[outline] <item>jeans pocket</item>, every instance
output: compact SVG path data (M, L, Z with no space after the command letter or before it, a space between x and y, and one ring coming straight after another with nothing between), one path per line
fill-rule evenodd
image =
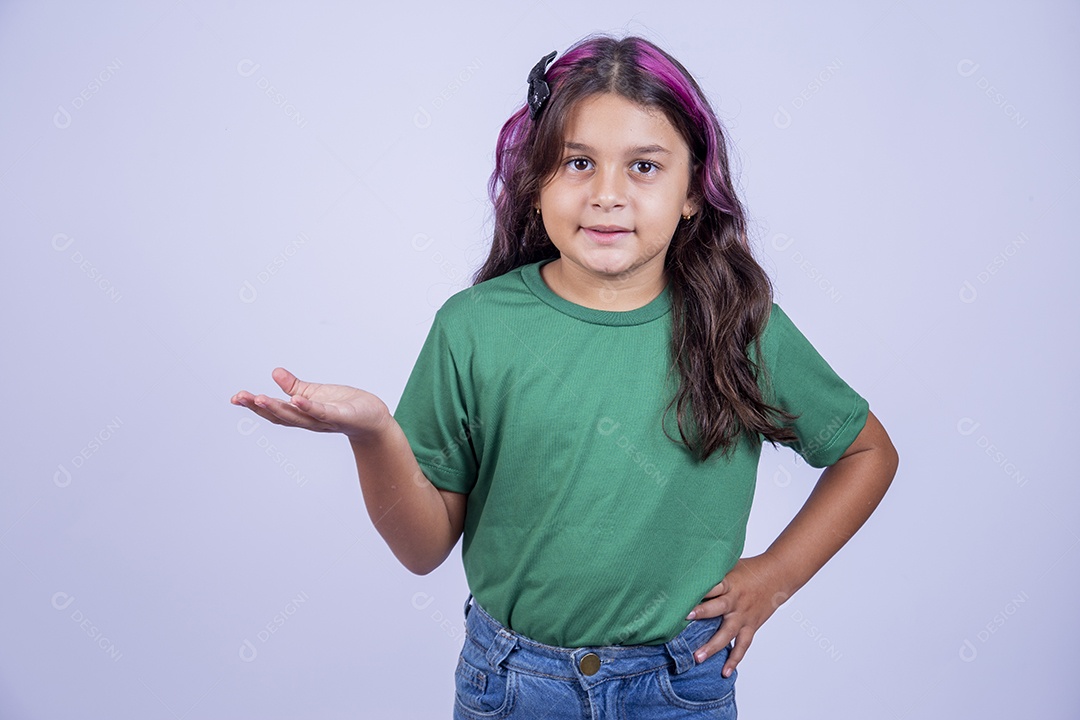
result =
M478 719L489 719L506 717L512 708L514 677L513 671L506 668L492 668L482 653L470 639L466 638L455 672L456 708L460 716Z
M682 673L675 673L673 664L659 671L659 678L662 694L668 702L678 707L690 710L715 709L730 706L734 718L735 698L735 683L738 672L733 670L730 677L724 678L721 672L731 650L728 646Z

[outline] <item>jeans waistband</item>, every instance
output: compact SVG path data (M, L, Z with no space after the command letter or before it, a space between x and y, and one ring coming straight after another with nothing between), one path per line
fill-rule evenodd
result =
M503 664L516 670L579 680L590 686L611 678L649 672L663 666L673 667L675 673L683 673L697 664L692 654L709 640L720 626L723 617L695 619L674 638L661 645L593 646L577 648L560 647L544 644L508 629L488 614L474 599L471 592L464 604L466 633L465 642L474 642L480 647L493 667ZM590 653L596 654L600 661L598 671L590 676L583 675L579 667L580 658Z

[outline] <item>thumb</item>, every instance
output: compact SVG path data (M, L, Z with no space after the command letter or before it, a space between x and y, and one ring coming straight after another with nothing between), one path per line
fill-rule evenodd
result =
M289 396L300 394L303 383L294 375L284 368L278 367L271 373L274 380L285 393Z

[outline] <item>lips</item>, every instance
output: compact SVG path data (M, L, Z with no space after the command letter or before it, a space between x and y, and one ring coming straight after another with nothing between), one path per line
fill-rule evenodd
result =
M584 233L595 243L599 245L610 245L616 243L622 238L629 234L631 231L620 226L593 226L591 227L583 228Z
M629 232L629 229L624 227L612 225L596 225L584 229L598 232L610 233L621 232Z

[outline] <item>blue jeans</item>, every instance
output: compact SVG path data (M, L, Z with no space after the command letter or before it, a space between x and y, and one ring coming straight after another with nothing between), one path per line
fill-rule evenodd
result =
M470 593L464 605L466 634L455 672L456 694L453 720L563 720L655 720L709 718L733 720L737 717L734 688L737 670L727 679L720 674L732 646L728 646L698 664L692 654L718 630L722 617L695 619L677 636L663 645L639 645L568 648L542 644L508 629L483 610Z

